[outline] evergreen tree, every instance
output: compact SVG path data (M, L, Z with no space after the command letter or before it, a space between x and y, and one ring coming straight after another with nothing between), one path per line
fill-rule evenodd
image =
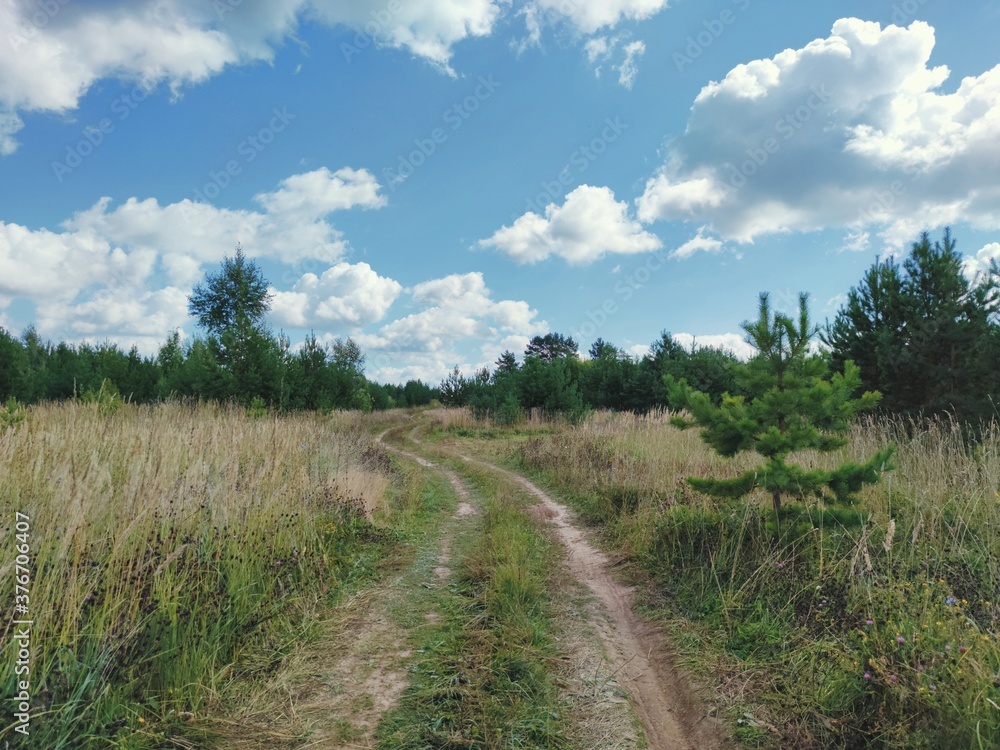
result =
M898 379L897 368L906 325L903 300L904 281L901 269L892 259L876 262L866 273L860 285L851 289L845 304L838 313L834 321L821 332L821 338L831 349L831 363L835 369L840 369L848 359L859 366L863 388L870 390L877 390L883 394L883 406L892 409L896 407L897 397L895 386Z
M987 419L996 413L990 397L996 386L997 360L990 342L995 334L1000 271L995 262L989 272L971 281L964 272L963 261L948 230L941 241L932 243L925 231L901 266L891 261L879 262L869 269L860 285L852 289L845 304L823 334L836 367L850 358L860 366L863 388L884 392L883 407L890 411L911 415L951 412L961 419Z
M4 329L0 327L0 403L4 403L10 398L15 397L22 401L26 401L26 385L30 376L28 359L24 347L20 341L12 336Z
M860 382L859 370L851 361L846 362L843 373L829 375L824 358L810 354L808 348L815 331L810 322L806 294L800 295L798 321L771 311L767 293L760 294L758 320L742 324L750 342L759 352L742 370L745 390L753 397L725 395L717 406L707 394L693 390L686 381L666 377L672 400L688 409L692 418L675 417L673 421L679 427L701 426L703 440L723 456L731 457L743 451L754 451L766 459L763 466L732 479L688 478L689 483L695 490L721 498L739 498L759 487L771 494L776 514L780 511L782 496L800 499L812 496L847 504L864 485L877 482L893 453L892 445L876 452L864 465L848 462L833 470L808 470L786 463L787 455L802 450L832 451L846 444L845 432L856 413L876 406L880 394L868 391L860 398L852 398Z
M447 406L465 406L469 395L469 383L462 374L457 364L451 373L444 379L439 387L442 403Z
M558 333L550 333L543 336L536 336L531 339L524 352L525 359L534 357L546 362L551 362L557 359L574 358L578 357L578 344L571 338Z
M496 368L495 375L500 375L517 372L518 367L516 356L512 351L505 350L495 362Z

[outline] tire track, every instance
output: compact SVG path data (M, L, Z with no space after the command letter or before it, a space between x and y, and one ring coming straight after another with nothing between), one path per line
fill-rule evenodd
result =
M490 463L461 455L461 460L482 466L518 484L539 500L539 515L547 518L567 552L566 564L571 574L595 596L605 614L595 625L615 674L628 694L635 712L642 722L650 750L703 750L729 747L716 721L709 716L708 708L693 695L686 681L677 671L670 655L666 639L660 630L635 612L635 590L618 582L610 573L611 565L606 555L590 544L584 532L571 522L568 509L523 476Z

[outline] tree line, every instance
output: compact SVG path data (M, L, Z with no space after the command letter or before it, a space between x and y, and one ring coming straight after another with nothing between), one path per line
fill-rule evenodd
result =
M849 361L858 368L857 394L881 392L880 410L915 420L947 414L964 424L975 425L1000 417L1000 268L994 259L990 267L970 277L949 230L935 242L924 232L901 263L891 257L877 261L851 291L835 318L814 331L822 346L814 346L807 355L823 371L844 372ZM763 351L747 363L723 349L684 347L664 331L641 360L598 338L583 360L574 339L555 333L533 338L520 360L508 350L495 363L495 367L464 377L456 368L439 387L446 404L465 405L504 421L515 420L521 411L536 408L578 416L591 407L643 412L658 406L685 408L687 403L670 384L685 380L691 390L704 393L713 405L722 403L724 396L751 398L760 396L747 372L754 370ZM748 341L757 347L757 341L748 333Z
M577 341L556 332L533 338L521 356L506 350L491 367L466 376L456 368L437 388L414 379L404 385L374 383L364 377L364 354L350 337L323 344L312 334L294 353L286 336L273 334L263 322L271 301L261 270L237 248L234 257L226 257L217 273L209 273L189 296L189 309L204 333L187 344L173 331L155 356L142 356L134 346L128 353L113 344L92 345L43 342L31 327L18 338L0 328L0 401L12 396L25 403L73 397L108 390L142 404L177 396L248 403L257 399L277 410L381 409L427 404L436 399L511 423L531 408L578 417L591 408L643 412L655 408L684 406L671 392L671 383L683 381L718 405L725 395L751 397L745 370L750 365L724 349L685 347L665 330L640 359L599 338L582 358ZM816 330L824 345L809 352L832 372L843 372L848 360L856 363L859 374L858 392L881 392L880 409L916 419L947 413L968 424L995 419L1000 391L1000 271L995 260L990 268L970 279L949 231L933 243L925 232L902 261L878 260L851 291L835 318Z
M383 409L427 404L439 396L437 389L416 379L401 385L368 382L363 373L364 355L352 338L339 339L324 345L312 333L294 353L287 338L273 333L263 323L271 301L267 283L258 266L237 247L234 257L226 257L218 273L208 274L189 296L189 311L198 321L205 334L185 344L176 331L170 334L155 356L142 356L134 346L127 353L113 343L75 345L43 341L32 327L19 338L0 328L0 403L12 397L23 403L93 397L96 393L146 404L176 397L261 404L277 410Z

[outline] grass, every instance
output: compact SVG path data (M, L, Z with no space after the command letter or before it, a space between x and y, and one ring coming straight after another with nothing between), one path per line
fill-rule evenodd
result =
M504 440L479 441L474 447L534 475L574 503L617 553L644 569L651 586L650 601L660 617L673 623L691 664L710 669L733 732L749 748L987 748L1000 746L1000 449L1000 428L987 432L978 444L967 445L957 427L945 422L922 428L875 419L857 424L848 447L831 456L804 454L792 458L809 466L863 458L890 441L899 445L895 469L877 486L865 489L856 508L826 509L811 505L788 508L778 537L768 496L723 506L693 492L683 480L689 476L733 476L755 465L750 455L724 461L702 444L695 432L678 432L662 414L639 416L596 413L579 425L556 423L518 428ZM455 418L439 424L438 439L475 433L475 427ZM502 427L480 425L498 438Z
M456 582L436 599L443 620L429 630L413 669L413 682L400 704L380 727L378 748L397 750L424 748L566 748L561 708L548 661L553 652L548 594L548 573L553 560L551 547L513 495L498 489L482 474L476 476L480 493L488 496L470 531L455 540Z
M31 682L32 707L31 746L50 748L115 748L191 747L212 734L212 718L234 686L265 678L314 626L313 612L332 601L348 582L367 575L396 537L376 523L386 512L386 498L392 478L387 457L354 415L251 416L236 407L172 405L107 409L99 401L32 406L22 422L0 433L0 507L13 525L15 511L30 516L32 649ZM14 537L8 536L8 551L0 560L0 597L14 602ZM5 704L0 739L13 738L10 704ZM9 624L3 638L3 663L15 661ZM3 677L8 696L15 694L12 670Z

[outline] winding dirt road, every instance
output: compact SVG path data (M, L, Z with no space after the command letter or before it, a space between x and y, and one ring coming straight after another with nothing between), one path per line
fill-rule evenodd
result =
M570 574L590 591L599 603L604 616L595 625L615 676L628 694L634 711L642 723L650 750L709 750L729 747L717 721L709 715L709 707L695 695L689 684L678 672L663 633L636 612L635 590L614 579L607 556L590 543L585 532L572 523L569 510L525 477L490 463L454 452L453 456L468 464L477 464L519 485L538 500L536 515L547 520L566 551L566 564ZM409 441L420 446L418 426L406 434ZM454 485L460 483L454 472L445 470ZM407 455L425 465L430 463L413 453Z

